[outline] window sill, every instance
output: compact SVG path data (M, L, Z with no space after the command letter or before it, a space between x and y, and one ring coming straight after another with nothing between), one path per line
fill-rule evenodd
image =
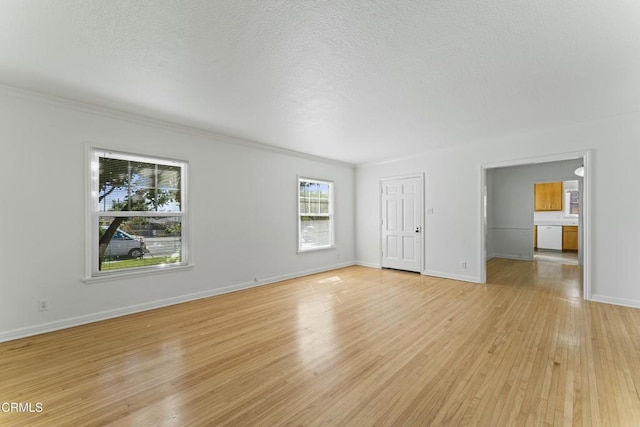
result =
M95 276L86 277L82 280L88 284L125 279L136 277L169 273L177 271L189 270L193 268L195 264L194 263L182 265L161 267L145 268L141 268L133 270L120 272L103 273Z
M298 249L297 252L299 254L311 252L314 252L327 250L336 249L336 247L335 245L331 245L331 246L320 247L316 248L302 249Z

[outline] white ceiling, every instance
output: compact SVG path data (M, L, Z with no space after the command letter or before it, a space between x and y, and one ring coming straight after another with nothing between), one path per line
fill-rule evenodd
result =
M293 150L353 163L361 163L400 157L453 144L468 144L483 138L593 120L640 110L640 0L488 0L480 1L430 0L170 0L0 0L0 83L115 108Z

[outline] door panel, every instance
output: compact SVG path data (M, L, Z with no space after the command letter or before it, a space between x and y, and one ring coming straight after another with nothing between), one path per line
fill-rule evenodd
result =
M410 271L420 272L422 267L421 263L422 259L422 179L418 177L381 181L382 195L382 217L381 221L382 227L382 267L400 269Z
M390 235L392 236L387 236L386 252L388 257L395 259L397 259L399 255L398 250L398 240L397 236Z
M411 198L407 199L403 199L403 231L406 232L414 231L416 226L416 216L415 218L416 213L415 200Z
M391 230L396 231L398 230L398 200L387 200L386 205L386 210L385 208L387 219L387 230Z
M416 238L412 236L403 236L403 259L410 261L416 261L415 249L417 245Z

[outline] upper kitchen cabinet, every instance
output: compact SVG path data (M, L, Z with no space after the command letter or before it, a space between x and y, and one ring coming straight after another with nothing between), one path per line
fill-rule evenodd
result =
M535 184L535 204L534 202L535 211L561 211L563 208L563 196L562 192L563 186L562 182L553 182L549 183L543 183Z

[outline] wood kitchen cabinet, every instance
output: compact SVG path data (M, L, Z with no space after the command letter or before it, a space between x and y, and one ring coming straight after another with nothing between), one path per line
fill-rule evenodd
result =
M578 251L578 226L563 226L563 240L562 247L563 251L567 250L568 251Z
M535 200L534 207L535 211L561 211L563 208L562 182L553 182L549 183L543 183L535 184L534 194Z

